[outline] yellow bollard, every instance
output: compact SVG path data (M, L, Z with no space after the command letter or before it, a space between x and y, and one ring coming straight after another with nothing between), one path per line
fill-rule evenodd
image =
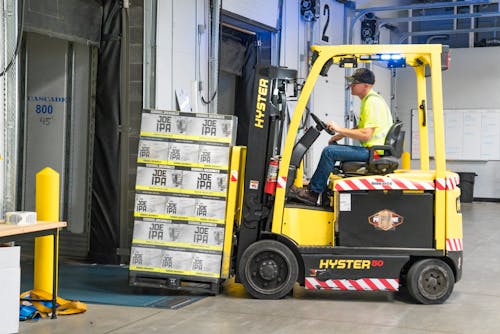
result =
M36 174L36 204L37 220L44 221L59 221L59 196L60 187L59 174L48 166ZM58 269L54 267L54 236L44 236L35 239L34 270L34 290L40 289L53 294L53 271ZM56 283L56 293L57 291L57 281Z
M409 170L411 167L410 160L411 160L409 152L406 151L402 153L401 159L401 163L402 169Z

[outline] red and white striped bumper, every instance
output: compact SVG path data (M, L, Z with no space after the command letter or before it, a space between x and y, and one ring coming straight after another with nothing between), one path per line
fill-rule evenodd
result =
M446 250L449 251L463 251L463 247L462 238L448 238L450 239L446 239Z
M354 291L399 291L399 279L379 278L366 278L354 280L344 279L332 279L325 281L321 281L314 277L305 277L305 285L306 289L317 290L331 290Z
M443 179L437 179L434 181L418 181L401 178L378 177L369 176L361 178L352 178L339 180L335 182L335 190L340 191L367 190L444 190L451 190L456 188L458 184L458 178L454 177L450 177Z

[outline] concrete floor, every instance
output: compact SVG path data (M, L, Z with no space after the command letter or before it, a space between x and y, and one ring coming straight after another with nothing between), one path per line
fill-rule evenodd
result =
M500 333L500 203L462 203L464 230L464 262L463 277L446 303L441 305L415 305L408 298L390 293L357 292L345 293L330 291L307 291L297 286L294 291L294 296L282 300L270 301L252 299L236 284L229 285L223 294L215 297L209 297L177 310L109 306L89 304L87 313L76 315L62 316L55 320L45 319L20 323L20 333L69 333L73 334L84 333L177 333L242 333L246 334L259 333L291 334L296 333L350 333L376 334L393 333Z

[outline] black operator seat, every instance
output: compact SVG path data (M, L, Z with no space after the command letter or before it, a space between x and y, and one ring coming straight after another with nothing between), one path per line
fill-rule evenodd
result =
M367 161L351 161L340 163L340 174L348 175L374 175L391 173L398 168L400 159L403 152L403 148L405 131L402 131L403 122L397 121L391 127L386 136L384 144L370 147L369 152L369 157ZM379 152L383 150L383 154Z

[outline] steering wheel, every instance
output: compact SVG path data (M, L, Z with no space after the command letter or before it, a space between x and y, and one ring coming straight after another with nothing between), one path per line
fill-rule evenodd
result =
M318 130L324 130L330 135L335 135L335 131L329 129L327 125L327 124L314 114L312 113L310 113L310 115L316 123L317 125Z

